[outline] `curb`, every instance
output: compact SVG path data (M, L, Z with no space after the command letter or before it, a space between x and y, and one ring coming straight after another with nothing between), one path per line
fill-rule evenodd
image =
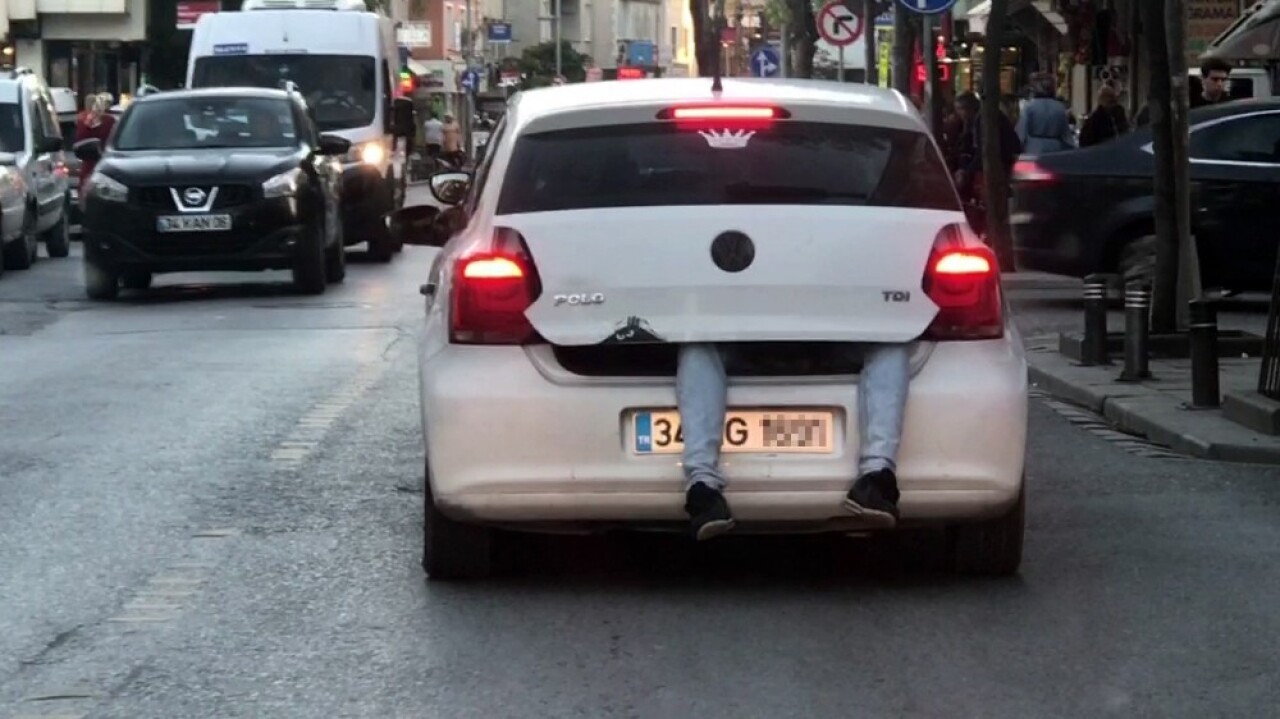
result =
M1104 383L1112 369L1087 368L1075 366L1053 367L1054 360L1070 361L1056 353L1028 351L1028 377L1031 382L1052 396L1085 408L1103 417L1118 430L1140 436L1184 454L1203 459L1254 464L1280 465L1280 438L1253 431L1226 418L1220 410L1199 410L1190 408L1167 393L1144 387L1140 384L1126 385L1117 382L1115 388ZM1096 377L1096 383L1086 383L1070 377L1064 369L1076 374L1090 373Z

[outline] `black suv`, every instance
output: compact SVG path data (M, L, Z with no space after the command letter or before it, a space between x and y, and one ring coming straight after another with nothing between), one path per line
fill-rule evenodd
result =
M82 160L98 163L84 188L84 266L88 297L95 299L113 299L121 288L146 289L155 273L174 272L291 269L297 290L307 294L322 294L328 282L341 282L345 275L345 255L342 234L340 157L350 149L347 139L318 133L301 95L293 90L225 88L158 93L136 100L125 110L105 149L97 138L77 142L74 153Z

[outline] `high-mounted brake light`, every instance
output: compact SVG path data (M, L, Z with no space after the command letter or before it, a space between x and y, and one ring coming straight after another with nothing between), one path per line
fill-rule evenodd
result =
M967 238L964 229L958 225L949 225L941 230L937 236L925 273L923 286L926 293L940 309L924 336L932 340L966 340L997 339L1004 335L1004 322L998 263L991 249Z
M540 279L527 247L519 233L509 228L497 228L491 240L460 257L455 263L450 308L450 341L456 344L521 344L536 338L536 333L525 313L541 293Z
M777 109L773 107L747 106L699 106L695 107L677 107L672 110L672 120L770 120L778 117Z

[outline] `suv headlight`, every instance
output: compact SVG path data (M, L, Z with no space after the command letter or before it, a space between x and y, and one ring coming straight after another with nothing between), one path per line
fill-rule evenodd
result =
M359 162L371 165L380 165L386 158L386 149L379 140L358 144L353 144L349 150L344 160L349 163Z
M270 178L263 183L263 190L265 198L292 197L297 193L301 178L301 168L295 168L279 174Z
M85 191L86 196L93 197L110 202L126 202L128 197L128 188L122 183L99 172L94 172L87 181Z

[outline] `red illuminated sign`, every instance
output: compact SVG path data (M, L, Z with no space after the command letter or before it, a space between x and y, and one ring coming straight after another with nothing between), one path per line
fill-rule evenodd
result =
M617 70L617 79L621 80L628 79L645 79L646 73L644 69L636 67L619 67Z

